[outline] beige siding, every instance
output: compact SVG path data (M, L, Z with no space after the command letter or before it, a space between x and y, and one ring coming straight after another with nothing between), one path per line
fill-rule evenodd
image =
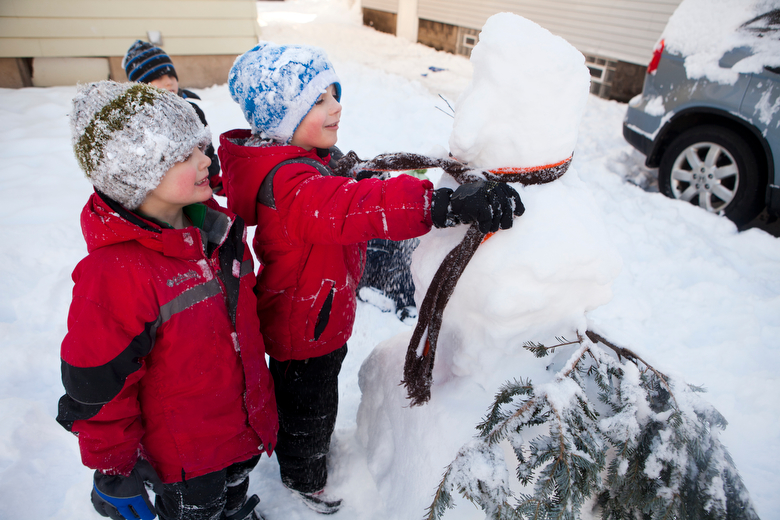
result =
M366 8L388 12L398 14L398 0L361 0L361 7Z
M554 33L563 37L582 52L638 64L645 64L649 61L652 50L670 16L682 0L419 0L417 15L421 18L479 30L489 17L499 12L512 12L528 18Z
M158 0L154 1L116 0L89 1L85 0L1 0L0 5L0 57L67 57L122 56L135 39L147 40L147 31L159 31L162 35L162 46L169 55L193 55L240 54L256 44L259 35L255 0Z

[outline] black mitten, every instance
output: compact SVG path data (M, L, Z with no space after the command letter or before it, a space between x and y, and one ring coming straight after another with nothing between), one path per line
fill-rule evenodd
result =
M435 227L439 228L452 227L460 224L450 210L450 200L454 190L447 188L439 188L433 192L431 212L432 220Z
M481 180L461 185L450 197L447 218L447 223L451 220L457 223L469 223L476 222L481 233L495 232L499 229L508 229L512 227L513 216L522 216L525 209L518 193L509 184ZM434 201L432 213L436 212L436 205Z
M96 471L94 477L93 491L91 496L93 505L97 512L104 517L109 517L113 520L153 520L156 515L155 509L147 494L145 482L149 482L157 492L162 492L162 482L148 461L140 459L129 476L109 475Z

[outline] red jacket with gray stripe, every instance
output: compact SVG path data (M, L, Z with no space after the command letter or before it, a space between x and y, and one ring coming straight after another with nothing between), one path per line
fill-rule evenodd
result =
M351 178L323 175L313 166L297 163L283 165L275 172L271 181L273 208L258 201L258 191L269 172L282 161L307 157L328 164L330 157L292 145L249 147L239 144L251 136L250 130L233 130L221 135L219 153L228 207L245 220L248 226L257 225L253 245L257 257L263 265L257 281L258 313L267 351L275 360L304 359L325 355L341 347L350 338L356 311L356 291L365 263L366 241L376 238L402 240L428 233L432 225L430 210L433 184L404 174L388 180L367 179L357 182Z
M66 392L59 404L58 422L78 435L83 464L106 473L128 475L140 456L149 460L165 484L214 472L273 448L278 426L272 379L266 365L253 294L255 282L251 253L245 245L244 222L211 201L198 206L203 225L179 230L164 228L137 216L106 197L94 193L82 212L81 224L90 254L75 267L73 296L68 319L68 331L61 348L63 382Z

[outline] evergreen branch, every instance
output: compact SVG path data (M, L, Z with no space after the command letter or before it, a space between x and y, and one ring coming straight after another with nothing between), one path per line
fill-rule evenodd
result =
M447 468L436 490L432 503L426 510L427 513L424 520L440 520L442 515L449 509L453 507L451 494L447 491L449 476L452 470L452 462Z
M502 406L511 403L517 395L528 395L532 397L525 403L533 402L533 386L530 380L522 381L515 380L511 382L505 383L499 390L494 399L494 403L483 421L477 425L481 437L485 438L490 444L497 442L504 438L506 430L514 417L508 415L502 411ZM530 409L529 407L520 407L521 414Z
M574 354L570 359L568 363L567 367L562 368L558 373L555 380L559 382L568 377L576 370L579 363L585 355L590 353L590 348L586 345L581 345L579 352Z
M544 357L553 352L555 347L549 347L549 348L542 344L531 341L523 343L523 348L524 348L534 354L535 357L540 358Z
M516 508L522 518L530 520L535 520L546 519L547 517L543 502L541 499L527 495L523 495ZM530 515L527 517L529 509L531 509Z
M533 397L529 399L513 413L491 430L488 434L484 436L489 443L492 444L499 442L504 438L508 426L512 424L518 420L530 410L532 419L536 416L537 406L537 397ZM518 431L522 426L522 422L519 426Z
M580 339L576 341L568 341L564 336L556 336L556 338L559 342L558 344L548 347L541 343L530 341L524 343L523 348L530 351L538 358L544 357L551 353L554 353L555 349L565 346L582 343Z
M593 343L602 343L611 349L617 354L619 358L623 357L635 363L638 361L644 364L647 368L653 372L666 388L672 398L675 402L675 407L678 405L671 389L668 384L668 377L659 372L652 366L634 352L626 348L618 346L610 342L598 334L587 329L586 335Z
M429 510L427 520L438 520L452 504L451 489L457 489L463 496L481 508L492 520L576 520L587 501L596 498L602 520L758 520L747 492L726 449L719 441L715 430L726 427L725 418L695 394L701 389L665 377L632 351L618 346L589 330L574 343L557 336L559 343L551 348L531 341L524 346L540 358L563 346L580 344L551 382L536 390L529 380L514 380L502 386L479 427L480 436L464 447L447 470ZM507 503L511 493L499 465L506 470L501 448L495 444L505 439L510 443L518 461L516 475L523 487L533 485L534 493L517 496L514 508ZM521 432L534 425L548 428L528 443L524 441ZM597 410L591 399L595 398L607 405Z
M688 384L688 388L692 390L694 392L700 393L704 393L707 391L704 387L700 385Z

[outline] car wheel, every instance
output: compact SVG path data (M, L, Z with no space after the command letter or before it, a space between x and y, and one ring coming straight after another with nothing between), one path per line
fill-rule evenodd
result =
M747 223L760 213L764 205L763 180L753 153L744 139L734 132L719 126L703 126L688 130L674 139L663 155L659 168L659 190L667 196L692 203L710 212L724 215L739 226Z

